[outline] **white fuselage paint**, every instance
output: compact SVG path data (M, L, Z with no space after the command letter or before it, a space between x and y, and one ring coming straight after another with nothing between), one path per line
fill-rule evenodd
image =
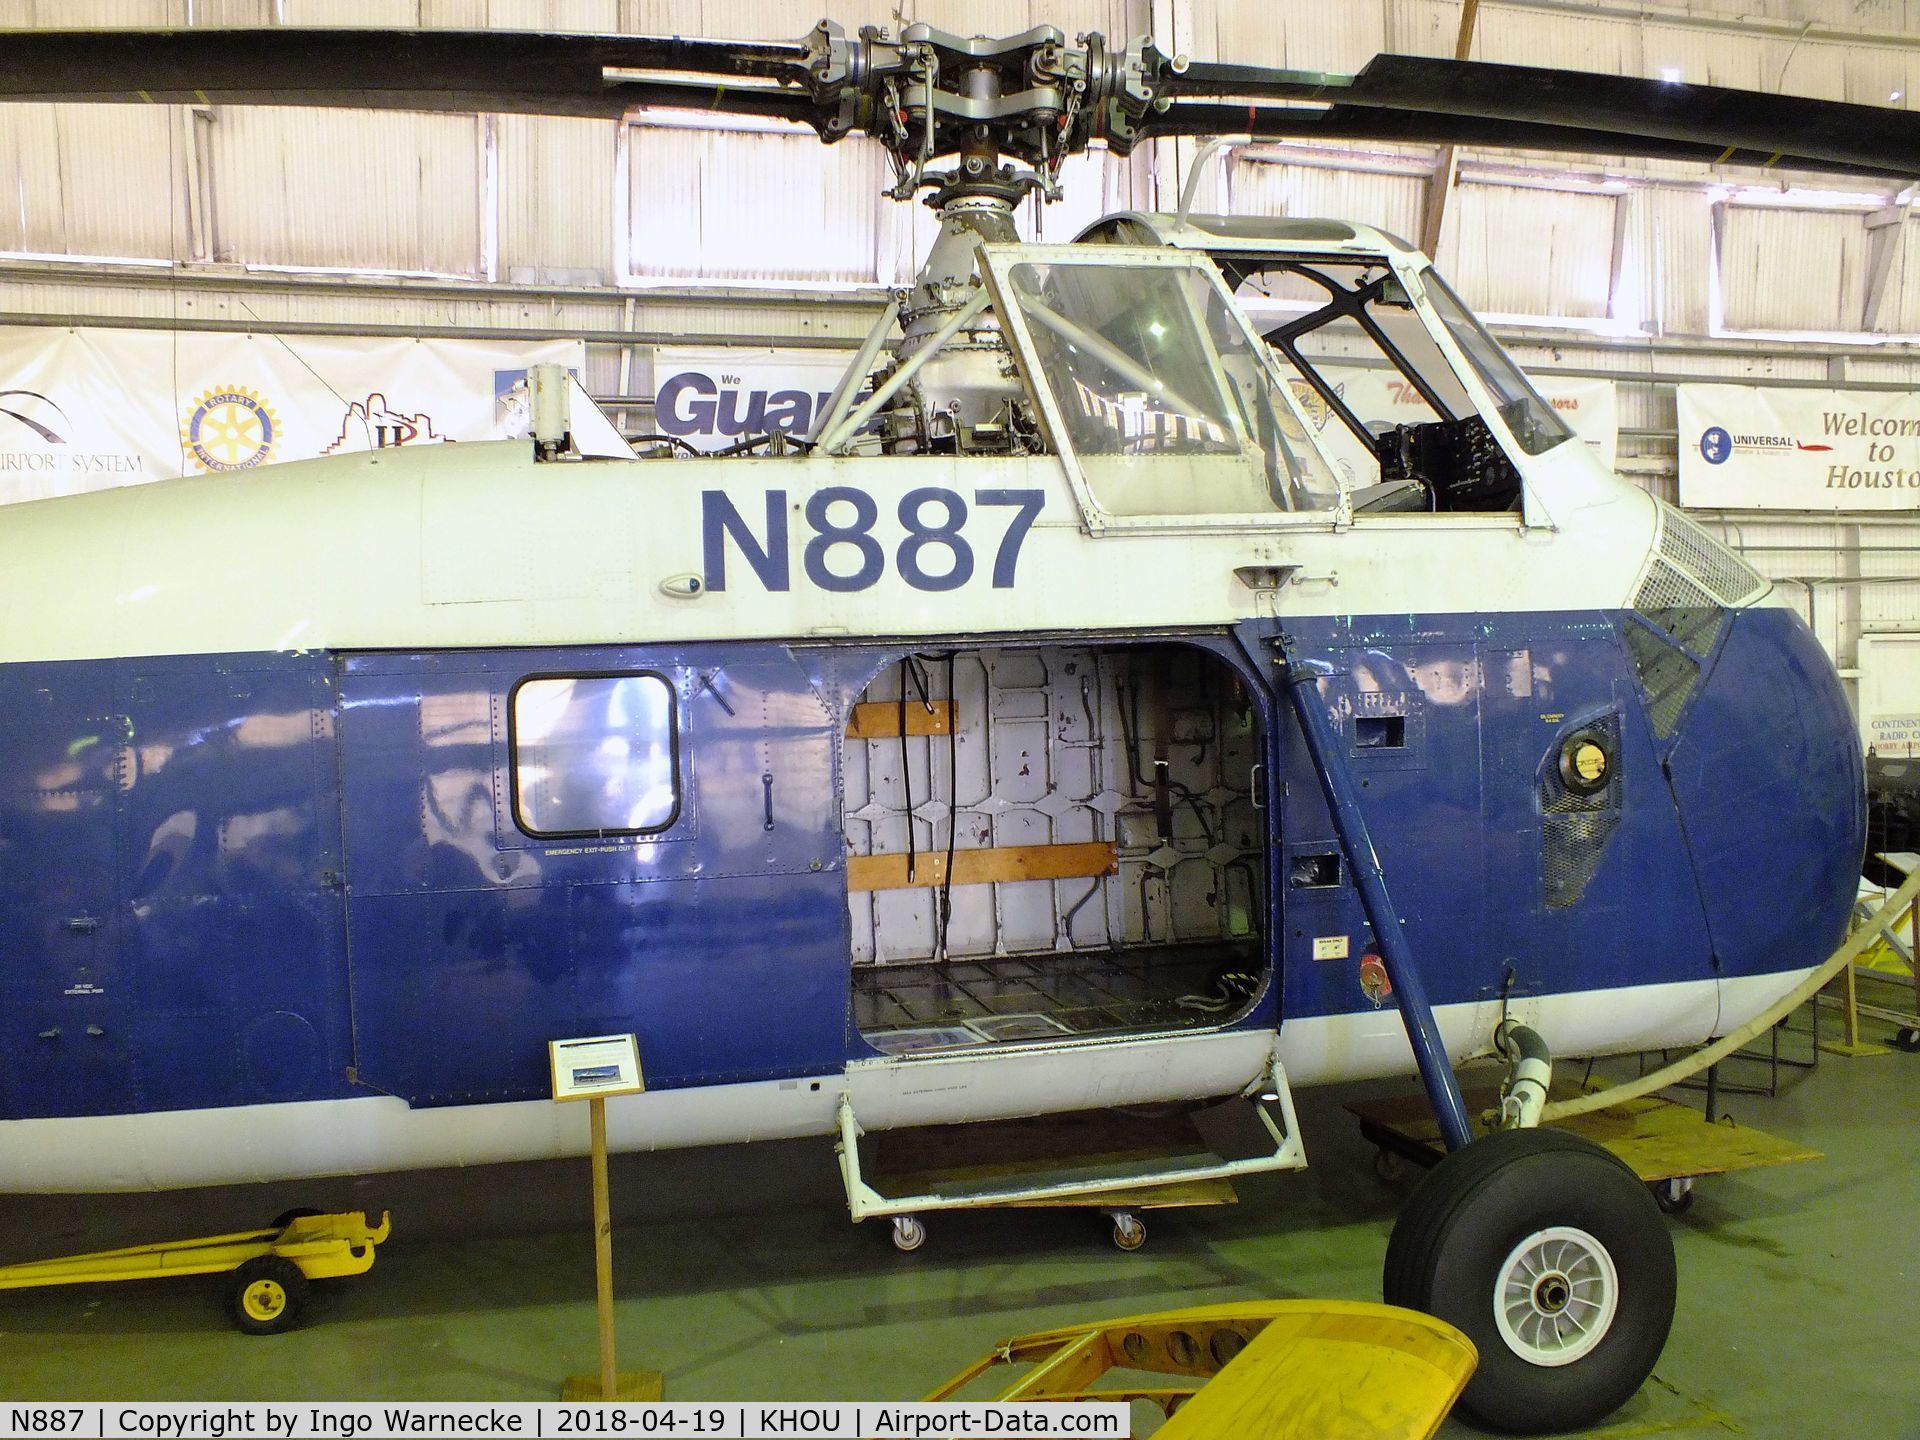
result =
M839 1097L848 1093L866 1130L1005 1119L1089 1107L1156 1103L1236 1094L1264 1077L1275 1046L1270 1031L1227 1031L1204 1035L1016 1047L975 1053L856 1062L836 1075L654 1092L607 1101L610 1148L624 1152L833 1135ZM418 1109L390 1096L149 1114L0 1122L0 1173L15 1192L74 1193L167 1189L579 1156L589 1148L586 1107L541 1101ZM1512 1013L1555 1039L1567 1056L1696 1044L1757 1015L1810 973L1799 971L1720 982L1692 981L1514 1001ZM1291 1084L1310 1085L1412 1072L1412 1057L1397 1010L1381 1010L1288 1021L1280 1028L1279 1052ZM1498 1002L1438 1006L1435 1017L1455 1063L1486 1054Z

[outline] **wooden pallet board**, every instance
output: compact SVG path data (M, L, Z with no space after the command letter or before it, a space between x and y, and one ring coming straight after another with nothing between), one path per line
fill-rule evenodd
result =
M946 1192L971 1186L1033 1183L1179 1160L1202 1164L1223 1163L1204 1141L1189 1115L1147 1119L1103 1110L992 1124L955 1125L883 1132L872 1137L873 1158L865 1167L868 1183L888 1197ZM1212 1179L1132 1186L1123 1181L1094 1193L1038 1200L982 1200L982 1208L1101 1208L1142 1210L1237 1204L1238 1195L1229 1179Z
M901 737L901 708L896 701L859 702L852 709L846 730L846 738L868 740ZM906 734L910 736L946 735L952 731L954 710L951 701L934 702L930 708L923 702L910 700L905 708Z
M1822 1152L1745 1125L1707 1124L1701 1111L1653 1095L1573 1118L1552 1127L1582 1136L1610 1150L1647 1182L1734 1172L1822 1158ZM1443 1154L1431 1109L1424 1094L1348 1104L1370 1138L1393 1137L1437 1160ZM1467 1109L1479 1130L1486 1130L1486 1115L1497 1108L1497 1093L1490 1090L1466 1092ZM1572 1085L1555 1085L1553 1099L1570 1098L1582 1092Z
M1117 846L1111 842L1078 842L1074 843L961 849L953 854L953 884L960 885L1101 876L1117 873ZM918 852L910 863L906 854L853 855L847 861L848 890L858 892L900 888L937 888L945 883L947 857L944 848Z

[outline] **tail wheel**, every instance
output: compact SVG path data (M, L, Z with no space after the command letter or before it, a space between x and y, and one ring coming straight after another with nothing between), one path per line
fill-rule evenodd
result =
M234 1271L229 1289L229 1310L236 1327L244 1333L258 1335L282 1333L298 1324L305 1307L309 1284L307 1278L293 1262L278 1256L268 1255L249 1260Z
M1425 1311L1466 1331L1480 1352L1480 1365L1461 1399L1462 1408L1486 1425L1523 1434L1584 1428L1610 1413L1637 1391L1659 1358L1672 1324L1677 1280L1671 1237L1653 1196L1628 1168L1604 1149L1561 1131L1523 1130L1490 1135L1449 1156L1419 1185L1396 1226L1389 1246L1383 1288L1387 1302Z

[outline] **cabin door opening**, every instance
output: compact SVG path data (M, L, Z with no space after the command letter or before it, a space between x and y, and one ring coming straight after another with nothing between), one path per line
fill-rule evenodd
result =
M848 711L842 760L855 1029L881 1054L901 1055L1107 1036L1174 1033L1222 1027L1269 1006L1268 861L1260 786L1263 715L1239 670L1198 645L1161 643L923 650L884 667Z

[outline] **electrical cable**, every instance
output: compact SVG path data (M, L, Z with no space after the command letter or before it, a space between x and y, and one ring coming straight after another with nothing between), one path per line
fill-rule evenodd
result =
M957 830L957 743L958 711L955 687L955 656L950 651L946 658L946 685L949 713L947 730L949 758L949 830L946 860L939 899L936 956L943 961L948 957L948 936L951 912L951 894Z

